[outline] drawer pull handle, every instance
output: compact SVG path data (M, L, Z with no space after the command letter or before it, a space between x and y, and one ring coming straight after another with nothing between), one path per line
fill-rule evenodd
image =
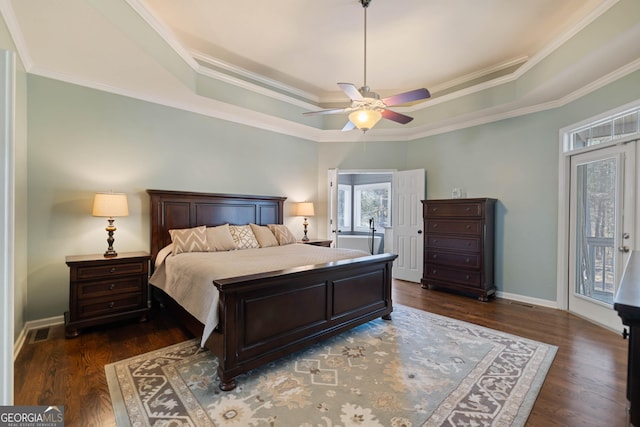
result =
M432 272L432 274L437 274L437 270L435 269L433 269Z
M470 263L470 258L466 258L465 262L468 263Z
M116 285L114 284L110 284L109 289L110 290L111 290L115 289Z
M437 259L438 257L437 253L436 255L435 253L432 257L433 259Z
M115 304L114 302L110 302L108 306L110 307L108 308L112 308L116 305Z
M471 228L470 224L469 226L468 224L466 227L467 230L470 230Z
M433 224L433 228L438 228L438 224Z
M467 246L470 247L471 247L472 243L471 245L471 242L467 242Z
M436 212L437 211L437 207L435 207L431 209L433 210L431 211Z
M466 210L468 213L470 211L470 207L467 207Z
M438 239L434 239L434 243L438 243L439 242Z
M112 273L116 272L116 268L115 267L111 267L109 271L111 273Z
M467 279L465 280L468 280L470 279L470 276L468 275L467 274L465 278Z

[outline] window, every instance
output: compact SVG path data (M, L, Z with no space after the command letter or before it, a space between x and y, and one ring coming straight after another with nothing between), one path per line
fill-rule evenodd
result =
M600 144L606 143L615 139L620 138L640 132L640 108L636 108L612 116L600 121L570 132L570 145L567 151L571 151Z
M339 184L338 187L338 221L337 228L343 231L347 230L351 231L351 207L352 203L351 190L351 185Z
M370 221L372 218L376 227L391 226L390 217L390 208L391 182L382 183L354 185L354 198L353 202L354 214L354 231L367 231L370 227ZM379 227L377 231L382 231Z

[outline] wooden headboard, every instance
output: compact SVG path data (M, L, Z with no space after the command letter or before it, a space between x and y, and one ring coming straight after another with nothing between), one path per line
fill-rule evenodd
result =
M208 226L215 226L227 223L234 225L243 225L251 223L262 225L283 223L283 207L286 197L219 194L175 191L147 190L151 200L150 212L151 218L151 226L150 249L152 260L152 266L159 251L171 242L169 230L195 227L203 225Z

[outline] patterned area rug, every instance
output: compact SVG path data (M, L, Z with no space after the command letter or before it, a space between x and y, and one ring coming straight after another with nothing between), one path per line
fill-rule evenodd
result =
M392 427L411 426L520 426L524 425L556 352L556 347L422 311L396 305L391 321L375 320L237 378L237 388L229 392L219 391L216 376L217 359L205 350L200 350L196 339L105 366L110 391L118 426L282 426L321 427L378 426Z

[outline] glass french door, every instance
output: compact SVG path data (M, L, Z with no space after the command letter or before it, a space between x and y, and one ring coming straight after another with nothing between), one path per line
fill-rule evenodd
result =
M570 221L570 248L569 293L568 297L569 311L616 331L621 331L622 324L618 315L613 309L613 302L625 264L634 246L635 176L635 142L600 149L571 156Z

